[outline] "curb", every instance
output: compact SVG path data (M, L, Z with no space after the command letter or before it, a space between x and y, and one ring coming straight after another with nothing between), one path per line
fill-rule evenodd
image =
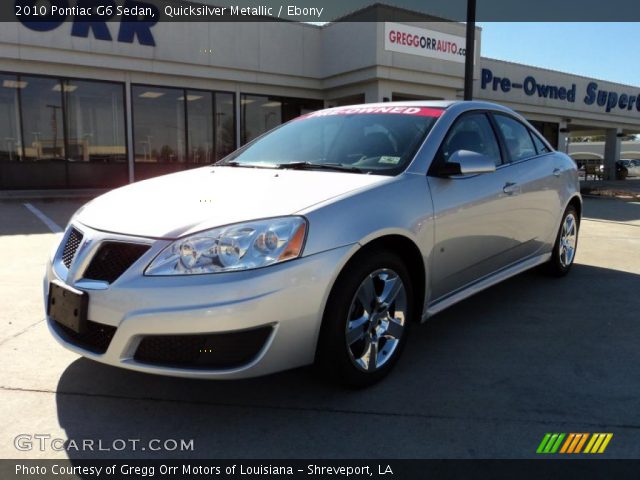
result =
M5 201L18 201L29 200L50 201L65 200L92 199L110 190L106 189L84 189L82 190L31 190L23 191L19 190L11 191L0 191L0 202Z

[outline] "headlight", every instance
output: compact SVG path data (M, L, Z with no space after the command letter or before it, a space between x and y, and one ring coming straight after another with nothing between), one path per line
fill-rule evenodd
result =
M208 230L175 241L161 252L146 269L145 275L181 275L213 273L245 270L263 267L299 257L301 255L306 233L307 222L303 217L282 217L237 224Z

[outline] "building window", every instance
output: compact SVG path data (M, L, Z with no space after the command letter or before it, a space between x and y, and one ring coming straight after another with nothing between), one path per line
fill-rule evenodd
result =
M37 162L64 161L65 157L64 127L62 105L63 96L62 91L62 82L58 79L32 77L28 76L21 76L20 80L24 87L21 91L22 115L22 121L24 126L25 148L25 160Z
M135 179L137 180L213 163L235 149L235 121L234 94L228 93L186 89L136 85L132 89L133 120L134 124Z
M185 126L185 94L183 89L177 89L143 86L132 86L133 120L134 126L135 178L138 180L184 169L186 157Z
M235 124L234 97L232 93L211 92L192 90L187 90L186 95L189 155L188 160L193 167L216 162L235 150Z
M19 111L19 96L20 86L17 75L0 75L0 133L0 175L0 187L6 184L11 171L15 165L20 163L22 159L22 140Z
M243 144L247 143L264 133L281 124L301 115L323 108L323 101L319 100L315 100L242 94L241 97L241 140Z
M215 130L216 160L219 160L233 152L236 147L236 132L235 95L231 93L216 93L214 106L215 110Z
M189 162L198 166L201 164L210 164L215 160L214 149L214 131L213 94L210 92L204 92L189 90L185 94L189 128L188 130Z
M26 188L63 188L67 186L66 175L66 156L63 113L63 100L62 83L59 79L29 76L19 76L21 113L23 130L24 146L23 162L13 172L9 179L11 186Z
M68 186L73 187L96 188L114 187L128 183L128 175L124 104L124 87L120 84L107 84L100 82L68 80L64 82L66 123L68 156Z
M242 122L241 135L243 144L247 143L261 135L263 133L281 124L282 122L282 104L279 99L275 99L270 97L243 94L241 97L241 116Z
M124 100L124 84L71 80L30 75L15 75L1 74L0 79L0 126L5 136L0 146L0 187L8 188L116 187L127 182Z

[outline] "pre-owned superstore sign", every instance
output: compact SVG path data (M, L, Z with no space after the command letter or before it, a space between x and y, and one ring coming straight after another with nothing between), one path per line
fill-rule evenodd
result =
M632 94L600 89L597 82L592 81L587 84L584 94L578 95L576 84L562 86L539 82L534 76L528 75L519 83L506 76L501 77L494 75L493 71L483 67L481 75L481 89L509 93L513 91L523 91L525 95L529 96L575 103L578 98L587 106L595 105L602 108L608 113L615 110L628 111L636 110L640 113L640 93Z
M465 63L465 38L458 36L397 23L387 22L385 25L385 50L446 60L462 63Z

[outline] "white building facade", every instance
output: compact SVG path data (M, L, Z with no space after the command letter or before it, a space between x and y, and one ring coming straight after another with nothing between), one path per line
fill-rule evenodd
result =
M149 177L214 162L265 131L306 112L330 106L369 102L417 99L454 99L462 97L464 75L465 25L451 22L339 22L321 26L284 22L212 23L158 23L146 29L112 21L100 26L67 22L38 31L20 22L4 23L0 35L0 189L44 189L109 188ZM558 149L566 150L566 137L572 134L607 133L606 156L609 163L620 156L620 136L640 131L640 87L615 84L481 57L482 37L478 28L476 44L475 97L505 104L524 114Z

